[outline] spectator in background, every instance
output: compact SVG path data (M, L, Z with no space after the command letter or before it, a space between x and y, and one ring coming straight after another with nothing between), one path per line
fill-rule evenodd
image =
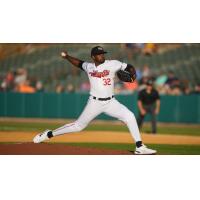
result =
M169 85L171 87L175 85L177 85L178 80L179 81L177 77L175 75L173 71L169 71L168 74L167 80L166 80L165 84Z
M142 78L142 73L140 69L136 69L137 78L136 78L139 82Z
M88 81L84 81L81 85L80 87L80 91L84 92L88 92L90 89L90 85Z
M121 47L125 50L127 57L128 55L128 60L130 60L130 62L133 58L134 57L139 54L140 54L144 46L144 44L142 43L126 43Z
M182 93L186 95L189 95L191 92L189 84L189 81L187 80L181 80L181 85Z
M155 82L156 86L163 86L166 82L168 78L167 75L162 72L159 74L159 77L158 75Z
M0 91L5 91L3 92L7 91L7 85L5 79L1 82L0 89Z
M6 74L5 78L3 77L2 76L3 80L1 84L1 90L4 91L12 91L14 87L14 73L11 71L10 71Z
M64 88L63 85L59 84L56 86L56 93L63 93L64 92Z
M27 79L27 70L23 68L18 68L20 69L17 69L14 81L15 84L18 85L23 84Z
M14 84L14 73L11 71L9 71L6 76L5 80L8 87L8 90L11 90L13 88Z
M148 79L151 75L150 69L148 65L146 63L143 67L142 73L142 77L147 77Z
M167 75L162 72L161 72L159 76L156 78L155 83L157 89L160 95L161 94L167 94L168 88L170 88L166 85L165 84L168 78Z
M73 84L69 83L66 87L66 92L70 93L74 93L75 92L75 88Z
M124 86L124 88L127 92L128 93L132 94L133 92L137 90L138 86L138 83L136 79L133 83L125 82L123 82Z
M167 94L172 95L181 95L182 91L181 93L181 86L180 81L175 75L173 71L169 71L168 73L168 77L166 83L165 83L167 90Z
M146 43L144 46L143 51L144 55L150 56L151 55L154 53L156 53L158 49L158 46L154 43Z
M139 84L138 91L140 91L146 88L146 84L148 80L148 77L144 77L140 80Z
M170 95L178 96L182 94L181 90L179 86L176 85L172 87L168 89L168 90L167 94Z
M154 135L157 131L156 119L156 115L158 115L160 110L160 98L159 94L156 89L153 88L153 84L152 80L148 80L145 89L139 92L138 99L139 116L138 116L137 120L139 128L141 128L143 123L143 121L147 113L148 115L148 112L151 116L152 129L152 133L154 133Z
M23 83L19 84L18 84L17 88L17 92L24 93L35 93L36 91L37 90L33 87L31 85L29 80L25 80Z
M36 86L36 91L39 92L44 92L44 90L43 83L41 81L37 81L36 84L35 88Z
M128 57L128 60L132 60L134 53L134 44L132 43L126 43L125 46L125 50Z
M141 53L145 45L144 43L135 43L135 46L138 52Z
M194 94L200 94L200 84L199 82L196 86L195 84L195 88L193 92L191 93Z
M189 86L185 87L183 90L183 94L188 95L192 92L191 91L189 87Z

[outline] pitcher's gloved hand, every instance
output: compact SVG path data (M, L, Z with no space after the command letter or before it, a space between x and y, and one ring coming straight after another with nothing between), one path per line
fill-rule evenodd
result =
M124 70L125 71L121 70L120 70L117 72L117 76L119 79L120 80L124 82L130 82L130 83L134 82L136 78L136 74L135 70L131 72Z

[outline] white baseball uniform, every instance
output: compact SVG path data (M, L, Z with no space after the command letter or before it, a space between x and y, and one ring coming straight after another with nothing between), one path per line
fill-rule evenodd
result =
M84 62L82 65L83 70L86 72L89 78L91 88L90 91L90 96L88 100L87 104L79 118L74 122L63 126L53 131L53 136L55 136L67 133L78 132L84 129L89 123L91 121L100 114L104 113L111 116L116 118L124 122L128 127L133 138L136 142L141 140L141 139L137 123L134 114L130 110L120 103L113 97L114 93L114 79L115 75L118 70L124 70L127 66L127 64L116 60L106 60L104 63L97 66L93 63ZM112 99L104 101L99 100L99 98L107 98L110 97Z

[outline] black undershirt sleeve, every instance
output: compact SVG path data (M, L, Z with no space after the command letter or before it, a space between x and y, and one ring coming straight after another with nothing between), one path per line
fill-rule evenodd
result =
M85 61L80 60L80 62L78 66L78 68L79 68L84 71L83 67L82 66L84 62Z

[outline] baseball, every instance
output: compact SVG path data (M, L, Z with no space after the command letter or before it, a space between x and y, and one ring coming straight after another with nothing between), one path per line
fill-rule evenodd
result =
M61 56L64 57L67 55L65 52L61 52Z

